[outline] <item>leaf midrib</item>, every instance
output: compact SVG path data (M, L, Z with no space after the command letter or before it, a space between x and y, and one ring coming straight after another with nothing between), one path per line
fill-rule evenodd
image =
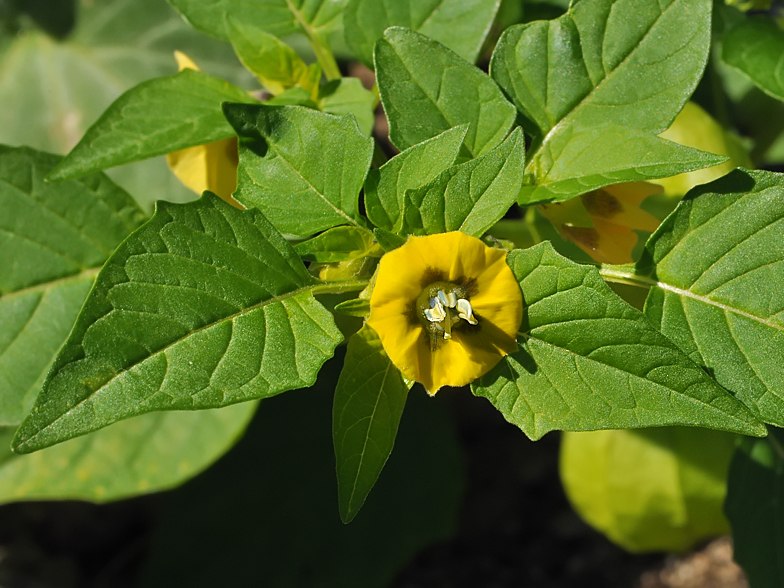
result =
M252 305L233 314L212 322L189 332L139 360L127 366L102 383L99 387L91 391L89 395L73 405L66 411L60 414L52 421L37 431L18 446L27 446L32 442L42 433L47 430L90 399L116 379L132 369L165 352L181 342L203 331L225 322L234 320L248 313L275 303L284 301L309 291L312 293L317 284L312 283L292 291L271 298ZM63 364L52 368L58 372L64 368Z
M680 288L648 277L625 271L603 267L599 269L599 273L608 280L637 286L656 287L662 290L715 307L723 311L739 315L779 331L784 331L784 326L742 310L712 299L707 296L697 294L687 289Z

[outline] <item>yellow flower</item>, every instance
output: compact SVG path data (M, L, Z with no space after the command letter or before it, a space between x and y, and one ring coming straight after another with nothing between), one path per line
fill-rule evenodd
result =
M555 226L564 237L573 241L595 260L601 263L619 264L632 263L632 251L638 240L635 230L653 232L661 222L656 217L641 208L642 202L649 197L662 192L662 187L646 182L628 182L609 186L588 193L564 203L541 205L539 209Z
M188 148L167 154L166 158L170 169L183 184L198 194L210 190L227 202L238 208L244 208L231 196L236 187L238 160L238 145L236 136L230 138ZM175 55L180 71L187 69L199 70L195 63L184 53L175 50Z
M432 396L441 386L460 386L468 384L494 367L502 357L517 350L516 336L522 319L522 297L519 285L507 263L505 251L488 247L478 239L459 232L451 232L422 237L410 237L403 246L387 254L381 259L370 301L371 312L368 323L380 336L384 349L394 364L408 379L419 381Z

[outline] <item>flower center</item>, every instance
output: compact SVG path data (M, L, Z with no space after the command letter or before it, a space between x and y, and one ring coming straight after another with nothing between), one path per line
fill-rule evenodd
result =
M418 318L425 328L434 338L448 340L452 338L452 329L461 327L465 323L472 325L479 324L475 316L465 288L448 282L435 282L424 289L417 299L417 310Z

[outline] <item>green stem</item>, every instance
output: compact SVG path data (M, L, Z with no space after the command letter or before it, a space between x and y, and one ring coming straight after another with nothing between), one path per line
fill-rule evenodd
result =
M286 4L289 10L293 15L308 38L324 74L329 81L339 79L342 77L333 54L327 43L323 43L317 31L312 28L291 0L286 0Z
M369 284L369 280L345 280L347 281L325 282L321 282L314 286L312 290L313 294L340 293L359 291L363 290Z
M529 232L535 244L541 243L543 240L536 226L536 209L533 207L527 207L525 214L525 221L528 227Z
M328 81L336 80L342 77L338 66L334 56L330 48L319 39L317 34L310 29L306 29L311 45L318 60L322 67L323 72Z

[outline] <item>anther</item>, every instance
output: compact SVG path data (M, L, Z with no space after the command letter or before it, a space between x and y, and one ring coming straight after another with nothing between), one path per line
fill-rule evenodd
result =
M459 318L466 320L469 324L474 325L478 324L477 320L473 316L472 307L469 301L461 298L456 303L456 309L457 309Z

